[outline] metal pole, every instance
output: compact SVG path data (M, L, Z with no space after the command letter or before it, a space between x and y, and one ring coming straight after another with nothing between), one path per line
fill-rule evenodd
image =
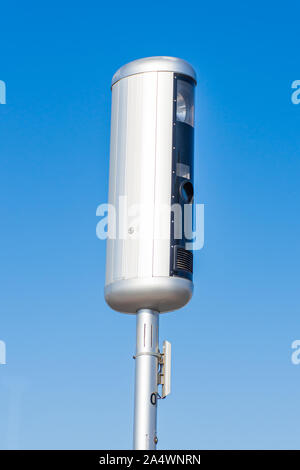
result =
M158 341L159 313L149 309L140 309L136 315L136 351L135 394L134 417L134 450L155 450L157 442L156 425L157 427L157 392L158 386L157 381L159 348Z

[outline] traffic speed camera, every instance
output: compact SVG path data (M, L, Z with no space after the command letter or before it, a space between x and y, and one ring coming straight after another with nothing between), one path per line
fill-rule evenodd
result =
M117 311L134 314L139 309L148 308L162 313L182 307L191 299L193 288L193 254L189 247L189 235L192 231L192 209L194 196L193 173L194 133L194 94L197 77L192 66L183 60L171 57L151 57L133 61L120 68L112 78L112 92L110 159L108 223L109 233L107 241L105 298L108 304Z

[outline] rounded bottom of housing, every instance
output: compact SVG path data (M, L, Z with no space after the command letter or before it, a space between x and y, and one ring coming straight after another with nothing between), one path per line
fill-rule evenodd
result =
M123 280L119 280L105 286L105 299L109 306L113 309L123 313L134 314L139 310L145 308L157 311L161 313L179 309L188 303L192 296L193 290L193 285L192 281L183 278L172 276L174 277L162 277L138 278Z

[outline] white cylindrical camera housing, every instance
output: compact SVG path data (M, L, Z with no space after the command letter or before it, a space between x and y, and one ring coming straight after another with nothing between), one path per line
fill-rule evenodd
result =
M113 77L112 84L111 136L110 153L109 198L105 298L108 304L115 310L126 313L135 313L140 309L151 309L162 313L182 307L190 300L192 293L193 254L188 248L188 234L192 232L193 180L194 107L195 71L185 60L169 57L152 57L133 61L120 68Z

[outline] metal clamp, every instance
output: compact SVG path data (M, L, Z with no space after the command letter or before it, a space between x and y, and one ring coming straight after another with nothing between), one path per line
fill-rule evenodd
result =
M133 359L136 359L137 357L146 355L151 356L157 357L159 360L160 361L161 354L159 353L145 352L141 352L133 356Z
M162 385L162 393L161 398L164 398L171 393L171 345L168 341L164 341L163 346L163 352L159 358L159 369L157 379L158 385Z

